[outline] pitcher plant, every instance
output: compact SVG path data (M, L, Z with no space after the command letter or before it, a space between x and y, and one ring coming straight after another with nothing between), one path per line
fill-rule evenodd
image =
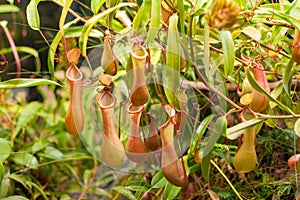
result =
M140 121L142 113L143 109L144 111L144 106L135 107L131 103L128 107L127 112L129 113L130 119L130 132L126 145L126 154L129 159L134 162L140 163L144 161L145 160L147 156L146 155L148 152L146 145L142 141L140 135Z
M131 54L132 64L133 76L133 80L131 88L131 92L130 99L133 106L141 106L148 102L149 96L149 92L146 83L145 79L145 75L146 59L148 55L145 48L142 46L138 44L134 44L130 53Z
M77 61L80 55L80 51L76 49L77 50L71 50L67 55L68 59L71 64L68 68L66 72L66 77L68 81L70 92L70 101L67 112L65 120L65 125L68 132L73 135L76 135L82 132L84 125L84 116L82 108L81 93L82 82L83 76L81 72L77 67L75 64Z
M118 167L122 166L126 157L124 148L116 132L114 121L114 109L116 101L115 97L113 95L110 91L106 89L100 96L97 103L100 109L102 118L103 137L101 147L102 156L102 160L108 165L112 167Z
M160 128L162 144L162 155L161 159L162 171L167 180L174 185L181 187L187 186L188 182L188 176L187 176L184 164L178 157L176 153L173 140L174 128L176 123L175 118L175 110L170 107L169 105L165 105L165 108L168 110L169 118Z

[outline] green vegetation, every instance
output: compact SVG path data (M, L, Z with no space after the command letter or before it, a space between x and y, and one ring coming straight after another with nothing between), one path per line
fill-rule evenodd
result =
M128 1L106 0L52 0L46 1L32 0L15 2L0 0L0 199L177 199L296 199L300 197L298 169L300 145L300 1L234 0L161 0Z

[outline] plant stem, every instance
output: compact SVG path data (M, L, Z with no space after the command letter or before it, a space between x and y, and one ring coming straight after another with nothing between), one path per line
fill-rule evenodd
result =
M95 157L93 157L94 165L93 169L93 173L92 176L91 176L88 184L82 192L78 199L79 200L81 200L84 196L89 190L91 187L94 180L96 174L97 168L98 164L97 166L97 161Z
M6 25L7 23L4 22L0 24L2 27L4 31L10 45L12 50L13 55L15 59L17 70L17 72L16 77L19 78L21 77L21 64L19 56L17 51L16 46L12 37Z
M228 183L229 185L240 200L244 200L243 199L235 188L227 177L224 173L213 160L210 160L210 161L213 165L220 173Z
M261 46L267 49L278 53L284 56L289 59L290 59L290 56L284 52L280 50L277 50L273 48L258 41L253 38L249 35L243 32L241 32L243 35L250 39L254 41Z

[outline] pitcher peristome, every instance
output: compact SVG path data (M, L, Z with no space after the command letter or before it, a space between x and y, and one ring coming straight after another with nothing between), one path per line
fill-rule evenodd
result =
M103 161L108 165L112 167L119 167L123 165L125 158L126 157L124 148L116 132L115 126L114 123L114 109L116 101L114 96L107 90L105 90L101 95L99 98L97 103L99 107L101 112L102 120L103 133L104 133L101 146L102 158Z
M82 108L81 97L81 87L83 75L82 74L75 64L71 64L67 70L66 75L69 84L70 90L70 104L69 104L67 112L65 121L65 125L67 130L70 134L75 135L81 133L83 129L84 125L84 116Z

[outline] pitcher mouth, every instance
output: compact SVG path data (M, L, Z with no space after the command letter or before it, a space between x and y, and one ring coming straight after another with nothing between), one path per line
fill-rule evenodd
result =
M74 81L78 81L82 80L83 76L81 71L79 69L75 64L73 64L67 69L66 74L66 76L68 80L72 81L76 82Z
M130 114L135 114L140 112L144 109L144 105L140 106L134 106L131 102L127 109L127 112Z
M98 104L100 108L105 109L107 109L115 106L116 102L116 101L115 97L111 94L112 93L108 91L104 91L101 95L97 103ZM107 96L108 95L110 96Z
M139 44L133 44L132 49L130 52L131 56L132 56L137 59L141 60L146 58L148 55L148 54L145 49L144 47Z

